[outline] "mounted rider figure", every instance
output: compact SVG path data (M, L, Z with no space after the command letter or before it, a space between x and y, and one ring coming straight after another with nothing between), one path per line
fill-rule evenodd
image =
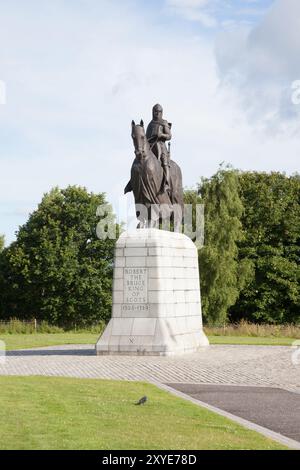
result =
M161 191L164 192L170 193L171 188L170 183L170 153L166 146L166 141L170 141L172 137L171 132L171 128L172 124L162 118L163 113L163 109L160 104L156 104L152 110L152 119L147 128L146 135L152 151L160 162L162 166L164 175Z

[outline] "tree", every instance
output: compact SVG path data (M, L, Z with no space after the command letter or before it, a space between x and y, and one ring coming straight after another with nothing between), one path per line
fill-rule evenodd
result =
M113 256L115 240L99 240L96 235L96 228L98 220L96 215L97 207L105 203L105 195L89 193L85 188L70 186L66 189L55 188L44 196L37 210L30 215L28 222L19 229L16 241L3 251L0 264L2 275L2 292L6 293L2 303L2 317L36 318L63 325L85 325L101 320L106 320L110 317L111 307Z
M4 294L3 285L3 276L1 270L1 254L4 248L4 236L0 236L0 315L3 308L3 292Z
M239 175L241 199L245 208L242 219L245 236L239 243L239 260L251 260L255 269L255 274L249 284L244 287L236 304L230 309L230 319L237 320L244 318L253 321L277 323L288 322L299 322L300 316L300 269L299 265L300 255L299 243L300 235L300 178L298 174L289 177L281 173L270 173L246 172Z
M190 189L185 189L183 194L184 198L184 202L185 208L184 213L183 224L184 234L188 236L195 244L198 249L202 248L203 244L204 236L204 210L203 212L204 206L203 201L200 195L198 190Z
M237 300L240 290L251 277L251 264L248 259L238 261L238 248L237 243L243 239L244 235L241 220L244 209L239 194L239 187L238 172L230 168L221 168L211 179L203 179L199 186L202 202L205 206L205 238L204 247L199 250L199 261L203 312L204 319L210 323L219 324L226 322L228 310Z

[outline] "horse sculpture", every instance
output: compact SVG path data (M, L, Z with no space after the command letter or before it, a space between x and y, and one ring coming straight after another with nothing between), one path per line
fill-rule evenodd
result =
M160 162L152 151L149 143L146 137L143 120L137 125L132 121L132 135L135 151L135 159L131 168L131 179L125 188L124 193L132 191L134 195L136 208L136 215L139 221L138 228L157 227L161 221L164 229L167 223L173 222L174 227L174 231L179 231L182 222L183 204L182 174L179 166L172 160L170 160L170 188L168 192L163 190L163 182L164 176L163 169Z

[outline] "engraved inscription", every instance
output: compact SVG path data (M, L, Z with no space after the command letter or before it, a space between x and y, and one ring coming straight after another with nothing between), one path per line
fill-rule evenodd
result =
M124 268L124 304L144 304L148 302L148 295L147 286L148 272L147 268Z
M137 304L123 304L121 308L123 312L124 311L130 311L134 312L139 311L148 311L150 310L150 306L147 304L135 305Z

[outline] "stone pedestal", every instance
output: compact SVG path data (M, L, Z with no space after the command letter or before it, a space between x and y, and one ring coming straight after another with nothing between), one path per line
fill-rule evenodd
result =
M170 355L195 352L201 347L209 344L202 327L198 263L197 249L191 240L183 234L155 229L141 229L129 232L125 232L121 235L116 244L114 269L112 317L104 332L96 344L96 351L98 355L116 354L133 355Z

